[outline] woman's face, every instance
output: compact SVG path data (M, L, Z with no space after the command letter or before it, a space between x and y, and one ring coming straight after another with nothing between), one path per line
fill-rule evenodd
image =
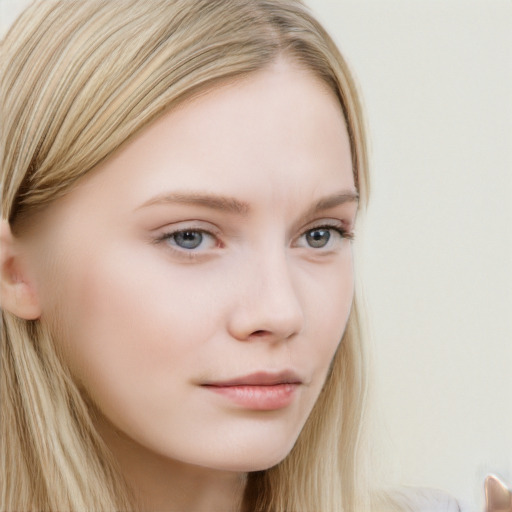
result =
M234 471L249 471L270 467L285 457L292 448L320 392L347 322L353 296L353 267L350 241L357 205L347 130L338 101L320 80L299 67L281 61L263 71L213 89L161 117L81 181L67 196L56 201L34 222L25 237L43 317L53 328L66 364L96 409L103 433L112 432L148 452L190 464Z

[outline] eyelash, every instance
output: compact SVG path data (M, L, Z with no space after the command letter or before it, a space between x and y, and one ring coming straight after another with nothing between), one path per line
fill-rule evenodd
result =
M354 240L354 233L348 230L340 224L336 223L323 223L306 229L298 238L298 240L308 233L319 230L331 230L337 233L342 239L346 239L350 241ZM187 227L187 228L177 230L164 233L154 240L156 244L162 243L172 239L172 238L181 233L198 233L212 237L219 242L219 238L217 234L202 228ZM195 259L202 256L201 251L196 251L192 249L177 248L169 243L167 247L174 253L181 257L189 259ZM312 249L320 251L323 248L317 249L311 247Z
M328 229L332 230L338 233L342 238L350 240L354 240L354 232L349 231L344 227L342 225L333 223L333 224L326 223L320 225L309 228L300 235L302 236L309 232L317 230Z

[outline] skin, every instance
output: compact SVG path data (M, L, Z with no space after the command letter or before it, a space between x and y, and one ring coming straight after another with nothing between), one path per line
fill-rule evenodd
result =
M4 256L3 263L19 258L17 282L30 291L31 314L51 324L65 361L94 410L96 424L146 510L234 510L239 506L245 473L274 466L290 452L320 392L347 321L353 297L353 267L350 241L337 231L352 232L357 205L348 137L339 102L323 83L311 73L284 59L266 69L210 90L161 117L30 222L22 234L9 245L12 258ZM299 380L288 405L272 410L243 406L204 385L259 372L276 373L292 370ZM184 248L178 230L189 230L187 243L201 241L197 248Z

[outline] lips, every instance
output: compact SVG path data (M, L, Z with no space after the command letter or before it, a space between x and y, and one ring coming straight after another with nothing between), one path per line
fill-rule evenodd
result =
M271 386L281 384L300 384L303 382L295 372L286 370L277 373L265 372L256 372L245 376L223 381L215 381L204 384L204 385L209 386L226 387L233 386Z
M294 401L298 388L302 385L302 381L297 374L291 371L285 371L277 373L258 372L228 380L205 383L202 387L212 392L234 406L256 411L268 411L286 408Z

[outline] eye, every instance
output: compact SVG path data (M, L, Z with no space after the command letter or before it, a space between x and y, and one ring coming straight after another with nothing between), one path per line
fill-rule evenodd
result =
M331 237L331 229L323 228L315 228L305 233L306 242L310 247L315 248L321 248L325 247L328 243Z
M178 246L184 249L195 249L200 246L203 240L203 233L198 231L183 231L172 234L172 239L176 244Z
M163 234L157 241L164 241L174 249L189 252L194 252L206 250L214 248L217 244L217 240L214 235L206 231L198 229L183 229Z
M295 246L314 249L334 250L340 247L344 239L352 239L353 235L346 230L343 226L338 224L336 225L325 225L317 226L306 231L300 236Z

